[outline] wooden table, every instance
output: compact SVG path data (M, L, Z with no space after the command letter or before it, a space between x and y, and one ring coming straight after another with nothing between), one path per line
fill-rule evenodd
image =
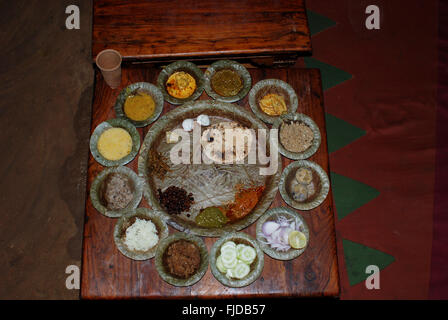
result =
M154 259L141 262L131 260L123 256L115 246L113 238L113 229L117 220L105 217L93 208L90 197L87 198L83 250L81 297L86 299L103 298L221 298L247 297L296 296L339 296L339 284L335 239L333 201L331 189L329 195L319 207L310 211L300 211L310 228L310 237L309 246L301 256L291 261L276 261L265 254L265 264L261 277L249 286L237 289L225 287L213 277L209 268L204 277L197 283L190 287L180 288L169 285L160 278L155 268ZM299 98L298 112L304 113L312 118L321 129L322 142L320 148L309 160L316 162L329 174L329 165L320 72L316 69L258 69L249 69L254 83L267 78L277 78L288 82L296 91ZM110 89L104 82L99 72L96 73L96 82L91 133L99 123L115 116L113 109L115 100L121 89L132 83L140 81L155 83L159 72L157 68L124 68L122 86L116 90ZM88 192L94 178L103 168L89 155ZM278 192L271 207L287 206ZM255 223L242 231L255 236ZM204 238L209 251L217 238ZM237 104L244 108L249 109L247 96ZM163 114L176 107L165 102ZM137 171L137 157L127 166ZM149 127L138 129L143 139ZM282 157L283 168L292 161ZM209 99L205 92L199 99ZM149 207L145 199L140 206ZM170 233L177 232L170 227Z
M191 60L225 58L247 58L254 62L269 64L293 64L298 56L311 52L311 42L305 7L304 0L245 0L180 0L176 1L150 0L95 0L94 4L93 35L93 44L92 48L93 58L103 49L109 48L118 50L126 61L151 61L151 62L176 60L186 58Z

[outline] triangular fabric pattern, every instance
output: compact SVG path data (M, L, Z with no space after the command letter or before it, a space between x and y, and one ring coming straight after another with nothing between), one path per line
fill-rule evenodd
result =
M312 36L320 32L332 27L336 25L336 22L322 15L310 10L307 10L307 14L310 32Z
M380 192L374 188L366 184L337 173L331 172L331 179L332 189L338 220L342 219L367 203L379 196ZM371 274L366 272L366 268L370 265L376 265L381 271L396 260L392 255L391 255L359 243L344 239L342 239L343 243L344 258L349 282L349 286L353 286L365 280ZM326 123L328 152L331 153L344 147L356 140L366 135L366 131L352 124L331 114L326 113ZM309 57L305 57L304 61L306 68L315 68L320 69L322 80L322 87L324 91L353 78L351 74L334 66L314 58ZM326 30L336 25L336 22L318 13L308 10L307 11L310 32L312 36L318 33Z
M316 68L320 69L322 78L322 86L324 91L335 86L344 82L352 78L352 75L338 68L313 58L305 57L304 60L306 68Z
M347 145L365 135L365 131L347 122L328 113L325 114L326 121L327 139L328 149L329 153L333 152Z
M331 172L331 182L338 220L342 219L360 207L379 196L380 192L366 184L352 179L334 172Z
M366 268L370 265L376 265L381 271L396 260L393 256L383 252L349 240L343 239L343 243L345 263L350 285L352 286L365 280L370 274L366 272Z

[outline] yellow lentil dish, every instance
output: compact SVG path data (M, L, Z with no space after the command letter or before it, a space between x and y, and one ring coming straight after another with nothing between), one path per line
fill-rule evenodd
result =
M108 160L115 161L121 159L130 154L132 147L132 139L129 133L125 129L121 128L110 128L103 132L100 136L97 143L97 147L99 152L104 158Z
M137 121L143 121L149 118L154 114L155 108L155 102L151 95L147 93L143 92L139 92L134 95L130 95L126 100L124 104L124 111L127 117L132 120Z

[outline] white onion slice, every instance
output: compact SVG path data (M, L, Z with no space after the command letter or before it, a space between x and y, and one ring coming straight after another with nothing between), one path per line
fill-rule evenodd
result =
M267 221L269 222L265 222L262 227L262 231L265 236L269 236L278 229L280 228L280 225L278 223L271 221Z

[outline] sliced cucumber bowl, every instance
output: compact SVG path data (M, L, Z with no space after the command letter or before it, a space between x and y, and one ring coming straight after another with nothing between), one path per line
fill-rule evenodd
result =
M215 278L223 284L230 287L243 287L248 285L255 281L260 275L262 271L264 263L264 256L255 239L244 233L232 233L225 236L216 241L211 251L211 270Z

